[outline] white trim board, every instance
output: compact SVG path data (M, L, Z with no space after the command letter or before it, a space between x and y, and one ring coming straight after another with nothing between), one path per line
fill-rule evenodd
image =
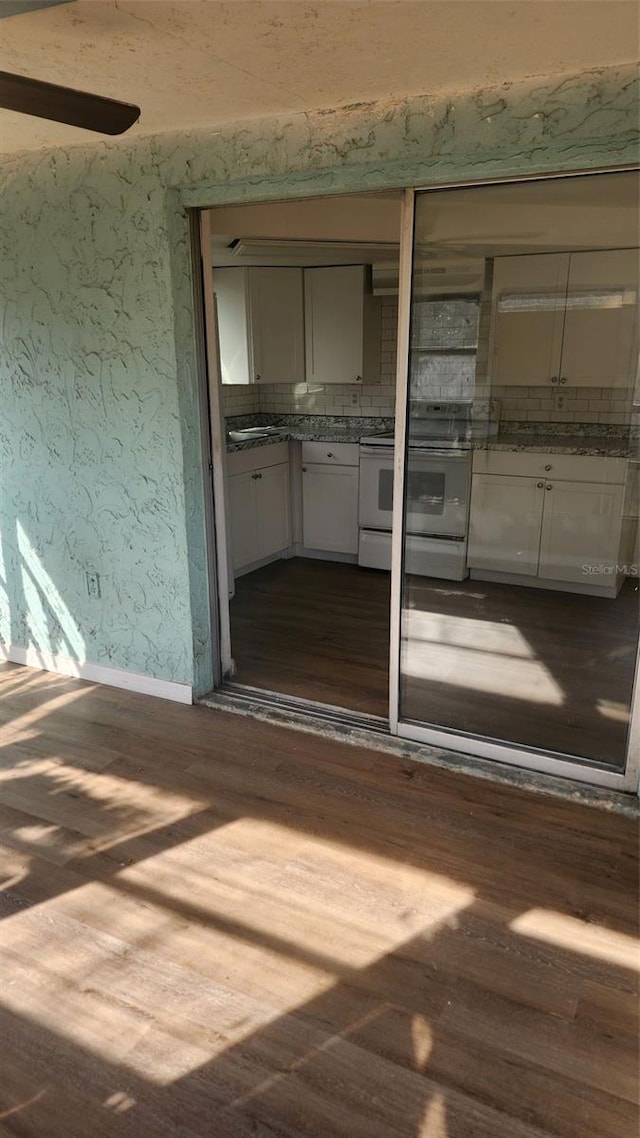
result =
M193 695L191 685L179 683L104 665L81 663L69 657L40 650L32 647L10 646L0 644L0 659L34 668L88 681L157 697L185 704L192 704Z

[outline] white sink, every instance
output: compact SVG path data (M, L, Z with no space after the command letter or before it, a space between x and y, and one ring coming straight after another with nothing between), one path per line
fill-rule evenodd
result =
M235 430L229 430L228 434L229 438L232 442L240 442L254 440L274 436L279 436L281 433L281 428L274 426L259 426Z

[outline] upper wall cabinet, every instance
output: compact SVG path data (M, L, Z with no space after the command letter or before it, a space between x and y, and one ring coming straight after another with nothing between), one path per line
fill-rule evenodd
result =
M310 268L304 270L306 333L306 373L308 382L349 384L363 382L378 382L380 377L380 301L371 292L370 266L350 266Z
M596 386L628 387L634 385L638 360L637 341L638 249L530 255L496 258L494 263L490 376L494 384L509 385Z
M299 268L280 268L253 267L249 268L214 268L214 288L217 302L222 384L275 383L296 383L305 379L305 363L303 270Z
M638 321L639 249L571 253L559 382L577 386L605 386L634 387L638 363Z

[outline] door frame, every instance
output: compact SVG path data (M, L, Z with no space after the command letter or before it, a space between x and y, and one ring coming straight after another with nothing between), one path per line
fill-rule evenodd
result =
M514 744L510 745L441 728L401 721L399 705L403 547L402 525L406 464L404 443L406 435L413 238L416 194L504 184L640 171L636 165L499 177L475 181L459 181L404 188L401 215L395 417L389 676L389 733L393 736L463 754L466 758L489 759L509 766L577 781L608 789L638 793L640 774L640 638L638 649L625 773L606 770L576 756L576 761ZM229 609L230 570L226 526L226 455L224 417L222 406L213 273L208 252L210 245L210 210L218 204L231 205L228 201L194 207L189 211L197 220L207 365L201 370L208 394L208 428L210 435L210 479L212 483L212 526L215 537L209 552L210 576L213 580L212 632L215 684L217 688L231 676L232 656ZM264 204L301 200L296 196L289 198L265 197ZM300 707L313 714L316 701L294 701ZM374 191L365 186L348 190L349 195ZM353 725L355 714L344 709L344 721ZM320 193L310 197L346 196L343 189L332 194ZM274 693L273 706L291 702ZM356 717L363 727L369 727L368 716ZM327 712L325 705L316 705L321 718ZM343 709L335 708L338 719ZM250 204L239 200L236 205Z
M389 721L391 733L401 738L452 751L457 751L470 758L486 759L544 774L562 777L612 790L638 792L640 772L640 636L638 641L625 766L621 772L604 769L578 755L573 759L515 744L508 744L434 725L418 724L402 720L399 707L404 543L404 503L407 457L406 452L410 327L416 194L513 183L639 172L640 166L561 173L499 178L475 182L456 182L406 189L403 201L401 232L396 387L396 424L394 444L394 483L392 545Z

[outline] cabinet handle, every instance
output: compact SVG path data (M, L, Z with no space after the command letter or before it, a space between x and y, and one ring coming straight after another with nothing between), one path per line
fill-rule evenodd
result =
M566 377L561 377L559 381L561 385L562 384L563 385L567 383L567 381Z
M334 457L333 452L327 452L327 458L332 458Z
M257 479L262 479L262 473L258 472L256 475Z
M544 484L542 481L540 481L536 483L537 487L538 488L543 488Z
M558 376L552 376L550 380L551 383L553 384L557 384L558 382Z
M547 483L545 488L548 492L549 491L553 489L553 485L549 483Z
M550 464L546 464L544 467L545 471L549 472L550 471L552 470L552 465Z
M255 382L259 382L261 379L261 374L255 374L254 380Z
M358 375L355 378L355 382L362 382L362 376Z
M307 468L303 466L302 469L301 467L303 473L305 473L307 472Z

